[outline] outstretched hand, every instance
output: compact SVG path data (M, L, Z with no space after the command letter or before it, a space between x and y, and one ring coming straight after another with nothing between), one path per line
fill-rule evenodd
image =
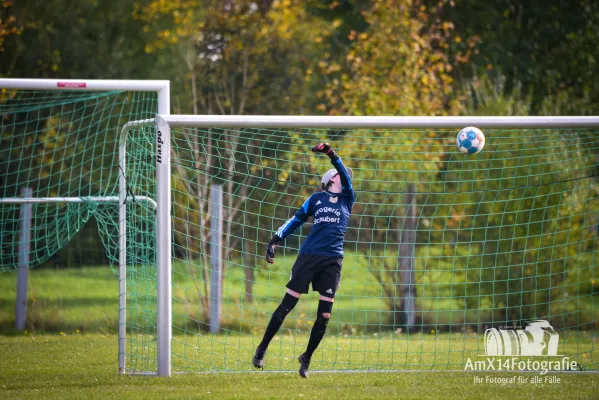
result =
M274 250L276 246L276 245L270 242L267 244L266 257L266 261L271 264L274 263Z
M331 159L336 159L337 157L336 153L335 152L329 144L330 143L321 143L311 148L313 152L318 152L327 154Z

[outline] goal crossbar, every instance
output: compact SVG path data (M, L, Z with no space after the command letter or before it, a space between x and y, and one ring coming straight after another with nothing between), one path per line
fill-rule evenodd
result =
M159 115L163 120L171 126L181 127L226 128L242 128L246 127L263 128L402 128L461 128L471 125L481 128L524 128L529 129L552 128L586 128L599 127L599 116L563 116L555 117L551 116L525 117L493 116L468 117L460 116L331 116L262 116L258 115L246 116L238 115L234 116L218 115Z
M91 202L96 203L119 203L120 199L119 196L106 196L102 197L92 196L87 196L85 197L22 197L0 198L0 204L34 204L57 203L87 203ZM147 202L150 207L155 210L157 209L157 204L154 199L147 196L135 196L135 202Z
M90 202L119 204L119 348L119 371L124 372L125 339L126 327L126 268L127 262L126 201L143 202L156 212L158 207L156 200L148 196L136 195L127 197L128 187L126 172L126 151L127 131L134 126L146 126L154 123L155 119L147 119L125 124L121 129L119 141L119 196L45 197L9 197L0 199L0 204L25 204L62 203L83 203ZM131 91L140 92L155 92L157 97L157 103L154 113L164 115L170 114L170 80L113 80L91 79L40 79L18 78L0 78L0 88L18 91L55 91L78 92L106 92L110 91L125 92Z
M466 126L476 126L482 128L513 128L532 129L555 128L592 128L599 127L599 116L535 117L512 117L500 116L468 117L436 116L429 117L373 116L238 116L214 115L157 115L155 122L156 126L155 149L156 153L157 227L157 330L157 376L171 376L170 360L172 331L171 323L172 313L171 278L171 249L172 245L171 222L170 131L172 127L203 128L320 128L324 129L337 128L402 128L406 129L415 128L425 129L462 128ZM153 121L131 121L128 126L150 125Z
M158 96L158 114L169 114L170 110L170 81L166 80L99 80L55 79L33 79L11 78L0 78L0 88L8 89L29 90L52 90L75 91L93 91L91 92L116 90L125 91L134 91L157 92Z

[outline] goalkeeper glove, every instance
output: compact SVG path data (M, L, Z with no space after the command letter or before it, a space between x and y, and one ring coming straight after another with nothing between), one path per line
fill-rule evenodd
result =
M339 158L335 152L332 148L328 143L320 143L312 148L312 152L317 152L324 153L329 156L330 159L334 161L335 160Z
M266 252L266 261L271 264L274 263L274 250L276 246L281 240L278 236L274 235L272 239L268 242Z

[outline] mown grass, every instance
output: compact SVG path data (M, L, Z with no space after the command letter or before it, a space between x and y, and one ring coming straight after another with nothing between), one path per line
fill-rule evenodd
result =
M429 305L432 315L428 325L415 333L391 329L387 322L386 309L380 287L369 271L351 264L344 271L342 286L334 307L326 338L314 360L316 367L325 370L394 370L423 369L462 370L467 358L484 353L483 332L480 327L459 323L473 313L483 314L488 310L469 310L459 307L457 301L447 298L426 298L421 301L436 302L434 308ZM173 365L178 371L248 370L251 354L260 340L272 312L280 301L294 257L278 257L276 267L259 271L254 288L254 300L251 304L244 299L243 271L239 267L228 266L224 291L223 317L220 335L207 334L195 281L187 279L191 266L179 263L174 266L173 287ZM94 333L115 334L118 328L118 276L108 267L89 267L77 269L32 269L30 275L27 332L37 334L48 332L70 334ZM155 371L155 334L156 314L155 281L151 273L144 275L136 271L128 281L128 369L139 371ZM296 357L304 350L316 312L318 294L312 293L302 298L269 348L270 370L294 370ZM560 354L570 355L587 369L599 369L599 339L591 326L581 330L560 330ZM0 281L0 333L20 335L14 328L14 312L16 292L16 274L5 273ZM580 297L580 307L596 313L597 296Z
M395 334L390 333L380 335L345 337L328 333L311 360L313 367L319 370L385 371L392 370L449 370L460 371L465 369L468 361L486 360L482 337L475 334ZM172 367L179 371L249 371L253 369L249 362L262 336L262 332L255 335L226 334L222 335L174 335L172 345ZM269 348L266 361L268 370L291 371L296 370L297 358L305 349L308 342L308 334L289 331L280 332L273 340ZM565 332L558 351L581 365L584 370L599 370L599 338L588 333ZM131 351L127 366L130 370L151 371L156 370L154 352ZM142 337L138 335L129 341L131 345L139 347L144 342L147 347L154 348L153 337ZM548 357L519 357L518 360L544 361Z
M170 379L117 375L118 277L107 267L60 270L30 270L28 330L25 334L14 332L14 310L16 291L16 274L6 273L0 281L0 331L9 336L0 336L0 398L20 399L83 398L215 398L408 398L482 398L487 399L521 397L579 399L596 398L598 374L548 373L561 379L559 383L530 383L535 373L524 373L528 383L489 383L486 377L512 377L514 373L451 372L462 370L466 357L476 357L482 348L482 338L474 332L441 333L433 331L410 333L381 330L376 324L381 318L381 300L376 299L376 282L371 282L367 271L345 271L345 294L340 294L329 331L314 357L312 367L316 371L307 381L298 378L296 357L304 350L317 301L314 293L303 298L285 326L274 339L267 355L266 372L256 371L249 364L253 350L259 341L269 316L280 300L292 259L278 259L279 268L260 272L256 280L254 304L243 301L242 270L230 268L224 292L227 310L221 334L211 335L198 330L192 313L197 304L175 304L172 368L175 373ZM155 339L151 326L154 322L151 304L136 302L134 297L128 305L131 322L146 323L147 333L138 327L128 334L126 363L129 371L155 371ZM588 331L560 333L560 348L588 369L596 369L599 358L599 339ZM174 296L194 302L198 296L175 274ZM447 317L453 305L447 303L437 310L440 321ZM232 317L244 315L244 322L256 328L249 331ZM408 372L367 372L374 368L380 370L419 370ZM357 373L332 373L331 369L362 371ZM483 378L483 383L474 383L475 376ZM222 371L215 373L192 373L198 371ZM152 301L150 292L145 300ZM146 289L153 284L148 279ZM142 313L144 306L151 311Z
M118 326L118 277L109 267L86 267L74 269L30 269L28 300L28 330L51 332L73 332L77 330L92 332L115 332ZM253 295L254 300L250 303L245 300L245 280L243 270L234 264L227 265L223 296L223 325L227 330L242 333L248 333L267 323L270 314L277 306L282 298L295 256L279 256L274 266L256 271ZM348 255L343 272L342 282L329 328L344 334L369 333L379 332L389 321L390 315L380 286L370 272L353 261L356 256ZM198 266L176 262L173 266L173 324L183 329L203 330L200 297L203 292L203 284ZM128 307L133 315L143 306L151 314L156 305L154 272L137 270L128 277ZM434 305L427 305L419 315L435 325L460 324L470 315L472 319L476 319L477 310L466 310L450 298L437 298L422 301L434 301ZM0 331L8 332L14 324L14 311L16 295L16 273L5 273L0 280ZM303 298L286 321L286 328L297 330L308 329L315 316L318 299L317 293L311 293Z
M425 332L409 333L382 329L372 320L369 325L364 323L378 310L351 313L352 307L366 307L366 303L355 305L361 300L340 298L325 338L313 362L320 369L462 369L466 359L484 351L482 335L475 332L436 332L433 327ZM83 268L66 270L32 270L30 276L28 323L28 333L52 332L70 334L97 332L107 334L116 333L118 326L118 277L108 268ZM198 329L197 322L175 305L173 352L173 364L176 370L249 370L248 359L260 340L271 312L277 306L283 285L278 273L270 280L272 293L268 293L267 279L259 277L253 307L236 298L231 283L225 297L229 307L219 335L214 336ZM268 358L271 370L294 370L295 358L305 349L317 302L316 294L310 294L297 307L271 345ZM131 301L129 305L128 366L131 370L155 371L155 314L150 312L154 307L149 299L146 304ZM565 331L560 333L561 354L571 355L586 368L596 369L599 358L599 337L592 337L593 331L586 330L581 332ZM0 282L0 327L5 334L18 334L14 329L15 274L7 273ZM233 318L235 308L245 319L240 322ZM241 327L242 323L253 326L249 332ZM181 286L175 278L175 290ZM231 269L229 275L239 274Z
M88 267L75 269L30 269L29 274L27 321L27 331L32 332L63 332L74 333L78 331L109 333L114 333L118 327L118 277L107 267ZM3 274L0 280L0 332L9 333L14 333L17 274L8 272Z
M522 398L595 399L599 382L599 374L575 373L550 373L542 377L540 383L532 383L532 379L540 374L443 372L365 373L314 373L306 380L300 378L296 371L281 373L256 372L238 373L176 374L167 379L144 376L116 375L117 348L117 338L113 335L86 334L62 335L29 335L0 337L0 398L13 399L79 399L83 398L122 399L180 399L203 398L300 399L344 398L353 399L380 399L391 398L414 399L436 398L451 399L499 399ZM486 379L509 378L517 375L527 382L491 383ZM545 383L545 376L559 378L559 382ZM475 377L481 378L483 383L475 383Z
M30 271L27 330L47 332L116 332L118 325L118 277L109 267L87 267L75 269L34 269ZM227 264L223 292L223 311L222 326L229 333L255 333L263 330L272 312L279 305L296 255L279 254L274 265L256 270L252 302L245 300L245 281L243 269L235 263ZM392 316L387 303L386 295L361 256L349 253L345 257L342 278L328 330L339 335L360 335L381 334L392 329ZM458 295L452 295L452 281L436 283L418 287L416 322L424 332L475 332L482 333L492 319L489 307L468 308ZM178 261L173 264L173 322L175 329L196 332L207 329L205 310L202 306L204 284L200 267L196 264L188 264ZM127 281L128 288L127 305L129 318L137 324L149 326L154 315L156 303L155 272L150 269L131 267ZM586 325L582 328L589 331L588 321L597 321L595 309L599 303L599 295L587 294L568 298L576 303L577 309L552 316L553 322L565 326ZM14 329L17 273L5 273L0 280L0 332L9 333ZM301 332L308 331L315 317L318 300L317 293L310 293L302 298L285 322L285 328Z

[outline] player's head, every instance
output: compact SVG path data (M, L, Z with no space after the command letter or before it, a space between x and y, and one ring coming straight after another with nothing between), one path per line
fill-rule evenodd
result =
M340 178L338 173L336 169L329 169L323 176L321 180L321 186L323 190L327 190L333 193L339 193L342 191ZM354 173L351 168L346 168L346 169L351 180Z

